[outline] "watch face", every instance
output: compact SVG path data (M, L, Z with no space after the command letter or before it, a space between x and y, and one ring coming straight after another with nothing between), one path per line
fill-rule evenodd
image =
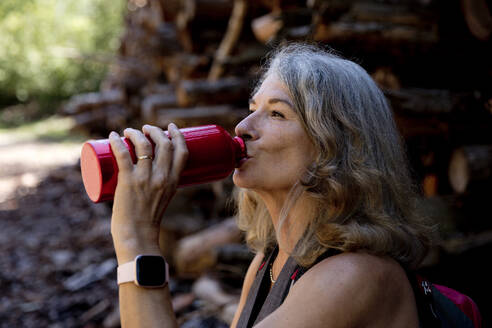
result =
M136 277L139 285L145 287L152 287L161 286L166 283L166 264L164 259L160 256L151 256L146 255L137 257L136 262Z

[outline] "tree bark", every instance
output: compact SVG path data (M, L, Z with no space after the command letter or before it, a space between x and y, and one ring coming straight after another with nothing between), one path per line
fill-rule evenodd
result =
M184 81L179 85L177 90L178 104L181 107L190 107L198 105L234 104L238 104L242 103L245 107L249 94L249 80L235 77L231 77L229 78L225 78L214 81L202 80L192 80Z
M223 65L225 60L230 54L238 40L243 26L244 17L245 17L247 9L247 2L244 0L235 0L233 10L229 20L228 27L223 39L215 55L214 61L208 76L208 81L215 81L222 75L223 71Z
M191 276L198 276L208 269L212 268L216 264L217 258L217 253L215 248L222 245L241 241L241 233L236 224L234 218L230 218L205 230L184 238L179 241L175 254L175 262L177 271L180 275Z
M396 90L392 89L387 89L383 90L385 95L391 103L393 109L402 113L427 116L438 114L446 114L455 113L459 111L465 112L467 109L476 107L478 103L472 93L464 93L456 94L448 90L432 89L425 89L409 88Z
M203 106L192 108L184 108L164 109L156 110L154 123L161 127L167 127L168 124L172 122L181 127L185 127L210 124L217 124L226 127L234 126L247 115L247 110L234 109L234 107L226 105L219 105L215 106Z
M77 114L110 104L121 104L125 102L126 98L124 92L120 89L112 89L99 92L95 92L80 94L73 97L70 101L64 108L64 112L69 115Z
M144 99L142 102L142 118L144 123L151 124L156 124L156 113L158 109L177 107L177 96L173 93L169 93L167 94L153 94L146 97Z
M208 276L203 276L196 281L192 287L193 291L197 297L205 301L209 304L218 309L220 319L230 325L232 321L239 302L239 295L226 292L221 286L219 281Z
M439 41L437 28L431 29L422 29L406 25L390 24L374 22L348 22L338 21L328 25L322 24L318 25L314 33L314 40L324 42L362 42L366 44L408 43L427 44L434 44Z

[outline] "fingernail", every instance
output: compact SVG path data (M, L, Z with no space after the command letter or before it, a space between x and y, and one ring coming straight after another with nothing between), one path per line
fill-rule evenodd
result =
M117 137L117 133L115 131L111 131L109 135L109 138L113 138Z
M169 128L175 129L176 131L177 127L174 123L170 123L169 126Z

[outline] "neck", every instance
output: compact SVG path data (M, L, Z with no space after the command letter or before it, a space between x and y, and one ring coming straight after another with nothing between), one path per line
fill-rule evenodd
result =
M290 192L277 192L273 193L259 192L258 194L262 199L270 215L276 233L278 238L279 249L278 258L285 258L285 261L292 251L306 228L313 214L313 209L315 208L314 200L307 196L305 192L302 192L299 198L292 206L286 214L282 213L282 209L284 206ZM280 217L285 215L285 218Z

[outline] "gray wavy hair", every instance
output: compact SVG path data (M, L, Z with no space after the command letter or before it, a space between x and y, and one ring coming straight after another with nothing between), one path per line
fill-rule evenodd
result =
M270 55L258 85L270 74L275 74L286 86L301 124L317 150L317 157L298 183L293 186L281 213L280 226L286 221L288 212L302 194L306 193L317 204L312 219L291 255L302 265L309 266L327 249L334 248L345 252L364 250L377 255L389 255L406 267L414 268L421 262L434 238L435 230L416 210L417 194L411 180L402 141L395 124L391 111L383 94L372 79L362 67L318 46L295 43L280 47ZM242 189L237 193L238 213L238 226L246 232L246 242L256 251L267 252L279 242L265 204L254 191Z

